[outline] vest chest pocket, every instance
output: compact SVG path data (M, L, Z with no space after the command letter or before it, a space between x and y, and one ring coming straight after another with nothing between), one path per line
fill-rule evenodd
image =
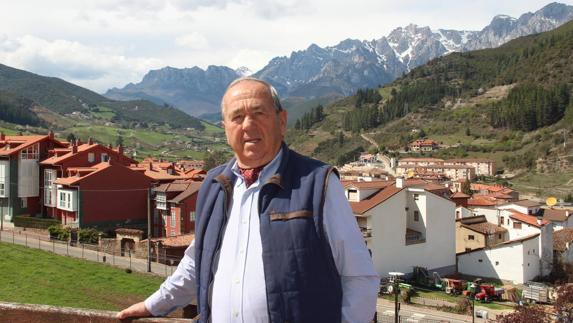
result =
M286 221L294 219L305 218L310 218L314 215L312 211L304 210L297 210L299 211L287 212L281 212L271 211L270 214L270 220L273 221Z

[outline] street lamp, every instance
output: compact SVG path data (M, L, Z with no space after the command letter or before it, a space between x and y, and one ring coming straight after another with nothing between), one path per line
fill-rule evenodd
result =
M394 293L395 299L395 323L399 323L399 315L400 305L398 301L398 296L400 292L399 286L400 282L402 276L404 276L404 273L398 272L389 272L390 277L390 281L392 284L390 287L392 288L391 293Z

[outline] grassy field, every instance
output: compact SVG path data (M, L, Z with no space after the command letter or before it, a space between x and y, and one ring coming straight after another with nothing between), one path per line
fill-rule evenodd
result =
M48 252L8 244L0 243L0 253L3 258L0 262L0 301L27 303L106 310L119 310L133 303L144 299L158 288L163 279L155 276L137 273L128 274L124 271L110 266L52 254Z

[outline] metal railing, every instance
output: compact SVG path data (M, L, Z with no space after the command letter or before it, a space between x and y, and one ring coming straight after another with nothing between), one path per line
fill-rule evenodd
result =
M61 255L83 259L95 262L104 263L121 268L127 269L140 272L147 272L147 253L145 252L145 258L136 257L135 253L129 249L119 249L102 247L97 244L78 243L72 244L67 241L60 240L22 231L8 230L0 230L0 242L32 248L46 251ZM156 274L167 277L175 271L176 266L171 266L166 264L178 264L181 258L168 256L164 249L163 254L157 255L152 255L152 262L151 271Z

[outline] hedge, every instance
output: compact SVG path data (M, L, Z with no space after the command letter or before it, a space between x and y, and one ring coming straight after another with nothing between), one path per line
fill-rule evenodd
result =
M59 224L60 222L59 220L50 218L38 218L26 216L14 216L14 226L19 227L31 228L40 229L46 229L50 226L55 224Z

